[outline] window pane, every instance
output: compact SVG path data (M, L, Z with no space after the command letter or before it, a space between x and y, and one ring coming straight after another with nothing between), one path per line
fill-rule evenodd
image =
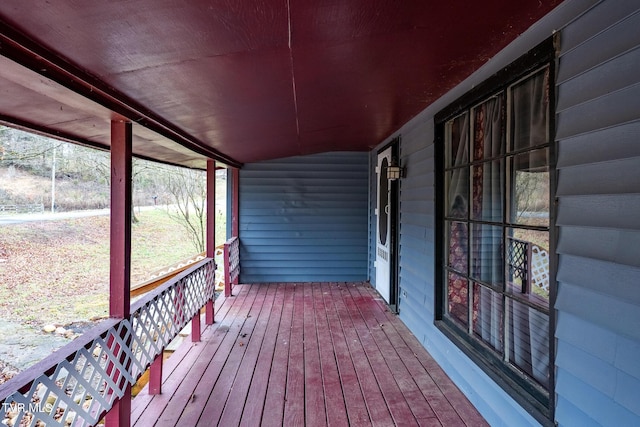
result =
M541 149L520 154L509 158L509 167L511 179L510 218L511 222L515 224L523 224L539 226L549 226L550 181L549 172L548 149Z
M545 387L549 386L549 317L545 314L514 300L509 300L510 313L509 318L509 361L524 371Z
M499 156L503 153L503 143L504 139L502 121L502 97L497 96L490 99L473 109L473 157L474 161L492 158Z
M494 226L479 224L474 224L472 228L473 232L471 241L472 247L471 255L472 259L471 274L473 278L503 290L504 274L503 243L502 228L498 226Z
M469 196L469 167L464 167L448 172L446 177L448 190L447 197L448 202L446 215L451 218L468 219L468 210L469 204L468 200Z
M448 313L451 318L460 322L466 326L468 317L468 280L457 274L449 272L448 277L448 290L447 294L448 300Z
M477 337L483 341L488 345L499 352L501 352L503 347L503 298L501 294L481 285L474 283L473 288L473 330Z
M460 166L469 162L468 153L468 126L468 113L464 113L464 114L448 122L446 126L446 166L451 167Z
M526 299L545 308L549 306L549 288L550 284L549 263L549 233L545 231L538 231L522 229L507 229L507 253L508 291Z
M467 223L459 222L448 222L449 238L448 243L449 247L448 256L448 266L465 275L468 274L468 227Z
M473 166L473 190L472 194L473 212L472 218L477 220L503 222L503 191L504 187L502 169L502 160L496 161L486 162L479 165Z
M513 86L511 90L512 101L511 106L511 127L513 139L513 150L519 150L547 143L549 139L548 136L548 122L549 100L548 92L549 76L549 69L547 68L527 79Z

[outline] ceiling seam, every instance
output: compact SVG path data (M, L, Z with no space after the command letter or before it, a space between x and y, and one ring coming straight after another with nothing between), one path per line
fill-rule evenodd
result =
M301 149L300 130L298 110L297 96L297 92L295 79L294 64L292 45L292 30L291 13L291 9L290 0L287 0L288 33L288 43L290 60L291 74L291 78L293 97L295 119L296 129L296 134L299 152L302 153Z

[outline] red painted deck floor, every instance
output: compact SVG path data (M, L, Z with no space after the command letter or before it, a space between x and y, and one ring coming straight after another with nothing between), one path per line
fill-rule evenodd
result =
M233 297L216 301L216 323L203 331L201 342L193 344L186 342L165 362L163 377L163 395L149 396L145 388L132 402L132 423L137 426L368 426L485 426L484 420L397 317L388 311L373 289L366 283L333 283L329 284L296 284L240 285L235 287Z

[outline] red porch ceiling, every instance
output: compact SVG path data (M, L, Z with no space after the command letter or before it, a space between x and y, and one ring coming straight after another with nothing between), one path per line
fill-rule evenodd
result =
M0 121L103 147L109 146L109 120L123 116L134 121L134 152L140 156L193 167L204 167L206 155L240 163L328 151L364 151L372 148L478 68L562 0L487 1L483 2L406 0L292 0L212 1L144 0L118 2L57 0L52 2L25 0L0 2L0 101Z

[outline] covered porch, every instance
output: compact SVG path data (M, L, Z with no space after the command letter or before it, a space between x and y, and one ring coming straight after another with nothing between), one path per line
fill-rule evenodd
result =
M114 4L62 0L47 3L27 1L0 4L0 114L1 124L112 152L110 320L0 388L1 418L30 425L95 425L106 419L106 426L153 425L482 425L481 413L491 425L637 425L640 418L638 353L640 349L639 279L640 219L638 81L635 70L640 59L640 11L633 1L558 0L510 2L338 1L248 1L244 2L144 0ZM482 279L466 281L466 329L452 329L442 322L450 314L445 244L447 223L462 219L446 215L445 186L454 169L464 171L460 192L473 195L473 173L485 163L500 172L490 209L501 210L500 221L465 214L466 227L494 228L505 239L515 227L549 234L547 284L549 323L534 326L549 336L539 345L549 377L543 384L513 364L508 297L532 307L524 297ZM134 157L208 171L207 212L215 212L215 169L227 168L232 193L226 238L235 237L243 272L233 297L214 298L214 223L208 215L205 260L131 305L130 296L132 161ZM442 121L467 115L472 123L476 106L499 91L510 101L510 92L541 65L537 45L546 45L549 75L541 98L549 115L542 144L476 159L471 145L460 145L464 164L448 164ZM513 223L506 217L512 159L535 150L548 151L548 191L549 226ZM473 322L475 284L499 296L488 306L500 345L479 340ZM529 271L534 249L522 249L528 260L513 260L496 242L495 263L501 271ZM163 349L191 320L193 343L186 342L163 364ZM131 386L151 365L150 386L131 400ZM375 286L398 314L394 315L369 283ZM473 260L469 256L463 270L472 277ZM388 252L376 244L387 233ZM502 118L512 103L503 102ZM460 134L475 135L470 126Z
M216 322L202 331L200 343L184 343L164 364L162 394L150 394L148 386L133 399L131 421L134 426L256 425L360 426L364 425L479 426L486 422L404 325L387 307L367 282L345 283L309 283L245 284L234 287L233 297L216 299Z

